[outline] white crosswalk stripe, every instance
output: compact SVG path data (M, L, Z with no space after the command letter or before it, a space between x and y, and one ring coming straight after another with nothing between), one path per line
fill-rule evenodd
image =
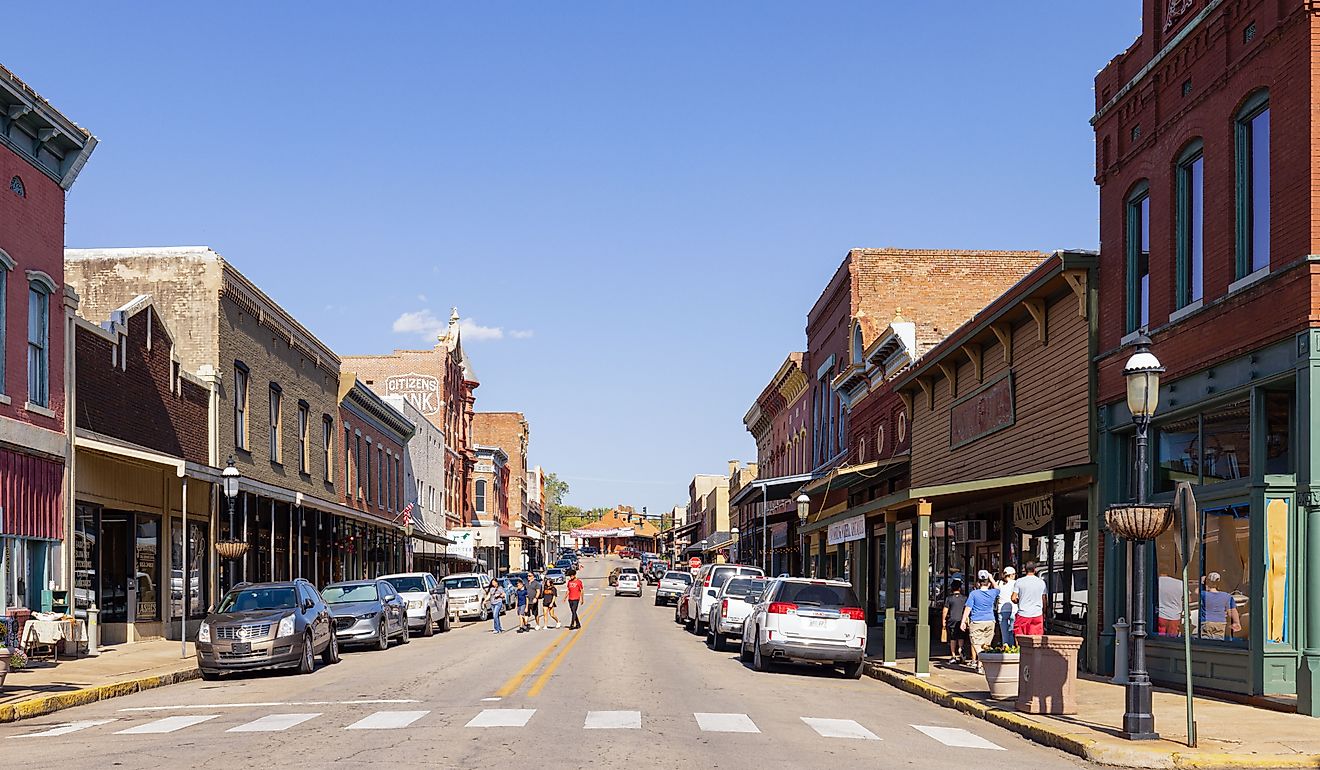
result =
M751 719L746 714L732 713L693 713L700 729L707 732L760 733L759 729Z
M157 734L170 733L217 718L218 715L192 715L190 716L173 716L163 718L117 732L116 734L128 735L147 734Z
M536 709L484 709L467 723L465 727L524 727L535 713Z
M322 715L318 713L287 713L268 715L242 725L231 728L226 732L280 732Z
M588 711L584 724L584 729L641 729L640 711Z
M809 726L822 737L870 740L880 740L880 738L854 720L844 719L801 717L802 721Z
M41 731L12 736L9 738L27 738L60 736L116 721L115 719L103 719L99 720L83 720L66 723Z
M344 728L351 730L387 729L398 729L406 727L430 713L429 709L421 711L378 711Z
M1004 750L1003 748L989 741L966 730L959 728L933 726L911 725L917 730L947 746L959 748L967 748L997 750Z

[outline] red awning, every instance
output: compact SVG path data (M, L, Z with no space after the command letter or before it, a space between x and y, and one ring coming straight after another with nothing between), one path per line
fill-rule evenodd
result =
M4 449L0 449L0 533L5 535L57 539L62 537L61 495L64 465L60 462Z

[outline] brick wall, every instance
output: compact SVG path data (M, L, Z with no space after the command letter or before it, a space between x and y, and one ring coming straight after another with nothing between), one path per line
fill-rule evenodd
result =
M201 464L208 463L208 388L178 375L171 354L173 341L157 313L149 304L128 318L125 344L119 347L127 352L122 362L118 362L117 343L103 334L80 325L77 330L76 358L77 402L76 422L78 427Z
M504 450L508 457L509 477L507 491L510 519L515 522L521 521L524 514L523 501L526 491L527 450L530 437L529 427L524 414L516 412L476 412L473 421L473 434L475 443L484 446L497 446Z
M357 510L373 514L387 522L401 521L397 515L406 503L403 460L405 444L396 433L347 400L338 409L337 443L344 444L340 454L342 458L335 466L336 485L339 490L338 501Z

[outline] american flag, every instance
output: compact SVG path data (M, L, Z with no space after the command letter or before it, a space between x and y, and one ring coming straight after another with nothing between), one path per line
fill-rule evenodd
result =
M410 502L404 508L401 513L403 524L405 526L411 525L412 521L412 511L414 507L414 503Z

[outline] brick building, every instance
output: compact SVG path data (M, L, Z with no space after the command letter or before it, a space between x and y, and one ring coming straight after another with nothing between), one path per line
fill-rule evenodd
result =
M406 504L404 493L404 450L415 431L409 420L361 382L350 372L342 372L338 413L343 450L336 471L340 503L372 518L371 522L345 521L333 530L335 546L326 564L331 570L330 580L343 580L349 576L386 574L406 569L406 547L402 511Z
M68 589L71 555L59 546L67 531L71 505L66 466L71 455L66 410L66 338L71 336L72 312L77 296L66 287L62 262L66 195L98 142L89 132L73 123L8 70L0 66L0 226L0 511L0 612L9 607L40 607L41 593L51 582Z
M729 502L729 476L721 474L699 474L694 476L689 486L688 523L677 531L680 544L684 539L690 543L681 551L684 558L695 556L705 558L706 548L712 544L726 541L731 525Z
M380 395L402 395L444 433L446 450L444 494L439 502L449 528L465 526L473 520L471 472L477 458L473 448L472 427L477 381L461 341L460 315L454 308L447 329L438 337L437 344L429 350L398 350L382 355L343 356L344 366L357 372L364 383Z
M427 571L438 576L449 572L445 562L446 546L453 542L447 537L447 523L440 505L445 486L446 449L443 431L429 420L409 401L401 395L383 396L384 401L405 417L413 426L414 432L404 449L404 503L414 505L405 521L414 528L409 548L411 563L409 569Z
M477 444L473 447L477 460L471 473L473 512L470 526L481 531L485 553L477 558L486 558L488 567L507 571L513 563L519 569L523 568L519 562L510 560L510 541L519 539L510 526L510 482L511 474L508 455L502 447Z
M526 569L542 560L543 542L536 540L528 531L539 532L543 524L540 518L540 512L532 509L527 481L528 449L530 438L529 425L524 415L518 412L476 412L472 424L473 439L478 445L503 449L507 459L508 478L505 486L508 503L507 533L501 532L501 542L507 549L509 563L516 569Z
M114 311L99 326L82 318L75 318L75 380L70 394L76 417L74 476L76 506L72 532L75 610L81 613L94 603L100 610L100 640L114 645L144 638L191 636L218 594L217 557L210 546L215 536L215 507L220 471L209 464L208 418L214 381L204 381L184 369L174 354L174 340L149 296L143 295Z
M1311 2L1143 1L1142 34L1095 77L1096 181L1100 188L1101 270L1097 400L1100 431L1100 504L1130 500L1134 492L1133 433L1121 371L1138 331L1148 334L1165 368L1151 442L1150 487L1156 500L1169 500L1177 481L1192 483L1201 512L1204 546L1188 566L1191 586L1214 574L1219 590L1232 595L1241 618L1240 631L1201 617L1200 592L1193 589L1191 617L1147 626L1158 633L1146 645L1152 678L1168 683L1182 682L1182 633L1192 634L1197 685L1250 694L1297 694L1301 712L1319 714L1320 710L1320 565L1313 528L1320 525L1315 484L1320 475L1320 435L1313 429L1320 336L1317 295L1317 202L1312 172L1318 147L1314 108L1317 18ZM1105 538L1100 668L1112 666L1110 623L1130 615L1126 546ZM1149 593L1162 603L1181 595L1181 568L1169 534L1156 543Z

